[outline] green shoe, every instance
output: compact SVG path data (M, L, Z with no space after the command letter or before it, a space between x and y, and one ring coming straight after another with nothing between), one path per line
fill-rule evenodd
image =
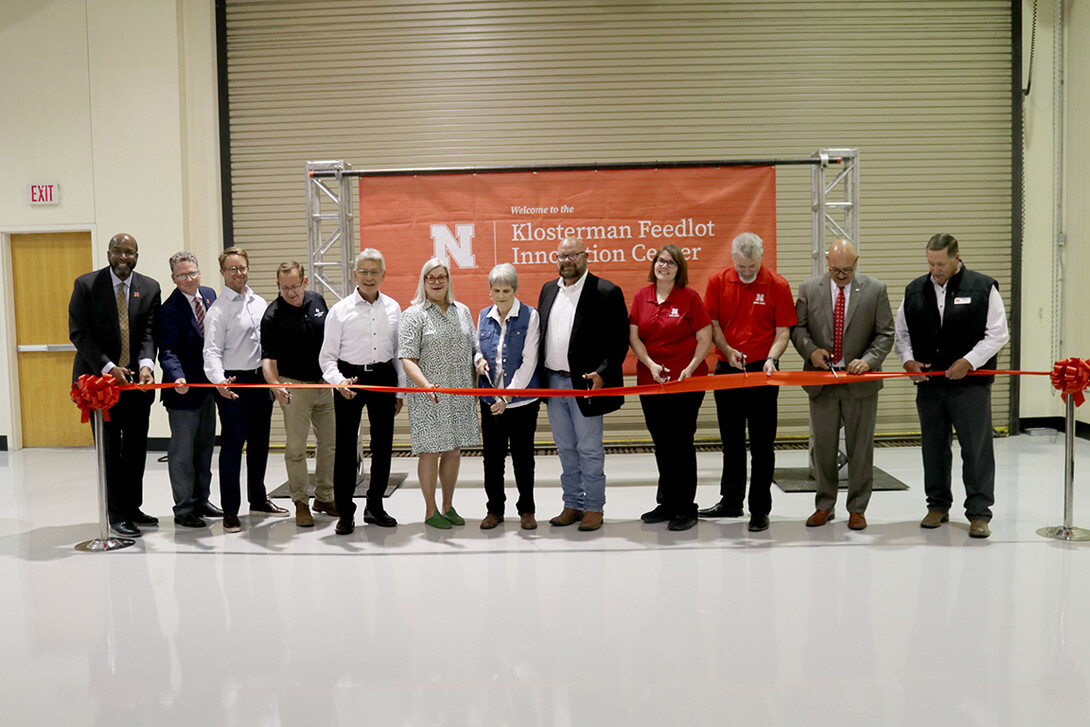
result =
M449 520L437 511L431 516L425 519L425 524L438 529L451 529L452 526Z
M451 524L457 526L464 526L466 521L459 515L452 506L443 516Z

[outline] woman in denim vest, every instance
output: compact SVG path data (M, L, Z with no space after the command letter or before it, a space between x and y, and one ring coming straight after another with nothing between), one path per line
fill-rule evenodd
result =
M489 275L490 296L494 304L480 311L477 328L479 354L475 357L479 388L512 389L538 388L537 370L540 330L537 310L517 300L518 278L516 268L508 262L494 266ZM481 420L484 457L484 484L487 496L487 514L479 526L486 531L502 523L506 496L504 492L505 460L510 450L519 497L516 504L523 529L530 530L537 528L533 495L535 465L534 460L534 440L540 404L537 397L500 396L480 396Z

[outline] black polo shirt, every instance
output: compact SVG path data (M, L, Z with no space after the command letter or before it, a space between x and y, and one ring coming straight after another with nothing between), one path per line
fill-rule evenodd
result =
M315 291L305 291L302 305L297 307L290 305L280 296L268 306L261 323L261 340L262 358L276 360L280 376L309 382L322 382L322 374L318 359L324 336L324 328L328 307L323 297Z

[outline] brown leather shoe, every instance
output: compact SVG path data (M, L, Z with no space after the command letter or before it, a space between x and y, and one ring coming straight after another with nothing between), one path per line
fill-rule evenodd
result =
M270 500L266 500L264 504L251 505L249 511L251 515L266 515L278 517L285 517L289 516L289 511L276 505Z
M561 527L570 525L581 520L584 516L584 512L573 508L565 507L559 515L550 519L550 524Z
M867 523L863 513L850 513L849 515L848 528L852 530L863 530L867 527Z
M498 526L503 520L502 516L492 513L488 513L482 520L480 524L480 529L485 530L489 530Z
M940 527L941 524L948 522L949 518L948 513L941 511L929 510L926 516L920 521L920 527L930 529L934 529Z
M225 514L223 517L223 528L224 532L237 532L241 531L241 524L237 515L229 514Z
M975 538L987 538L991 534L988 522L982 519L972 519L970 521L969 536Z
M581 531L594 531L600 529L603 523L603 513L600 512L586 511L582 518L578 528Z
M521 524L521 528L524 530L535 530L538 525L534 513L524 513L520 516Z
M300 501L295 503L296 509L295 520L297 527L306 528L314 527L315 522L307 502Z
M826 522L834 519L834 513L830 510L825 510L817 509L806 521L806 527L819 527L825 525Z
M312 509L316 513L324 513L333 517L339 518L339 513L335 505L332 501L322 501L315 498Z

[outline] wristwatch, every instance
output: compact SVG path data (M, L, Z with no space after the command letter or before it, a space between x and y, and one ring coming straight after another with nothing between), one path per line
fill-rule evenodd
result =
M774 357L769 357L765 360L768 361L772 361L776 370L779 370L779 359Z

